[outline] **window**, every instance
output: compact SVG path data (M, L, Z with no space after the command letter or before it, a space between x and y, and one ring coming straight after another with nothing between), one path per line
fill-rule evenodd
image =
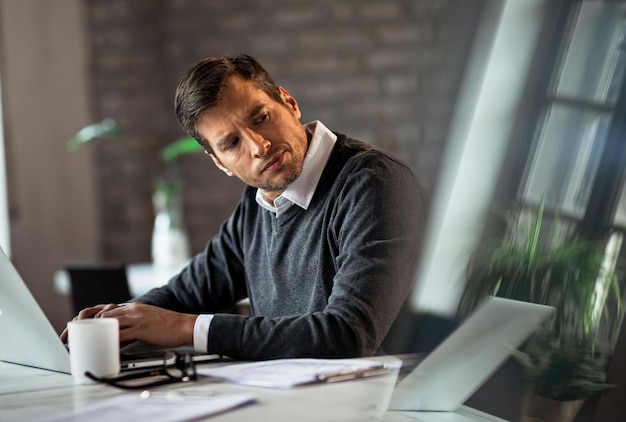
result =
M535 133L535 143L526 166L526 176L520 185L519 201L529 213L534 213L538 204L543 202L548 210L566 220L568 225L560 233L576 232L585 238L606 241L605 267L615 268L618 256L626 257L623 241L626 224L626 188L624 184L626 164L626 86L624 82L626 70L626 1L583 0L570 3L569 19L565 24L551 74L543 91L544 95ZM605 296L601 286L596 286L599 298ZM620 321L608 321L618 325Z
M579 221L583 220L594 188L599 167L607 165L603 160L616 158L603 156L611 129L619 113L617 109L626 66L626 4L597 1L585 1L572 13L576 18L570 35L563 44L562 60L557 61L550 89L545 102L545 108L534 156L530 163L527 182L523 188L523 202L536 204L544 200L547 206Z

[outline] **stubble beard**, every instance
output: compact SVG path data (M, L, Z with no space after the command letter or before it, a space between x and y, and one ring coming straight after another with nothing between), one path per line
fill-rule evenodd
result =
M302 172L303 163L300 159L298 162L294 164L284 176L278 179L272 180L267 181L266 183L259 187L262 191L271 192L282 192L300 176Z
M306 141L306 146L301 156L300 156L292 150L291 153L293 159L292 164L283 176L268 181L259 187L262 191L275 193L278 192L282 192L288 188L288 186L297 180L301 176L305 156L308 149L308 138L307 140L306 130L304 134ZM298 119L297 121L298 125L300 123Z

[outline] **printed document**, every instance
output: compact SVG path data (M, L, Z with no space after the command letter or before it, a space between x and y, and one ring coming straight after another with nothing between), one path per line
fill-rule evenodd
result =
M247 363L238 363L217 368L205 367L197 368L198 374L216 379L240 384L269 387L288 388L300 385L322 382L334 382L385 374L389 372L389 368L379 362L373 360L353 359L278 359L266 361Z

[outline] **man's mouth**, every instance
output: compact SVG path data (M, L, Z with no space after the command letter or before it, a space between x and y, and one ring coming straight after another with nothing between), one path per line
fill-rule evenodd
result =
M270 159L264 167L263 166L262 172L268 171L272 171L277 169L282 165L284 152L280 152L274 157Z

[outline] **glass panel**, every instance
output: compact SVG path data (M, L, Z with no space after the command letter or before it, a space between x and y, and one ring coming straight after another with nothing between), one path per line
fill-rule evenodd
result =
M626 28L626 3L593 2L583 2L574 30L573 36L565 57L557 89L557 96L572 97L612 105L616 102L626 65L626 53L624 47Z
M582 219L595 177L599 161L606 138L611 115L574 109L570 107L555 105L549 112L541 134L529 174L524 195L527 201L537 203L543 199L548 206Z

